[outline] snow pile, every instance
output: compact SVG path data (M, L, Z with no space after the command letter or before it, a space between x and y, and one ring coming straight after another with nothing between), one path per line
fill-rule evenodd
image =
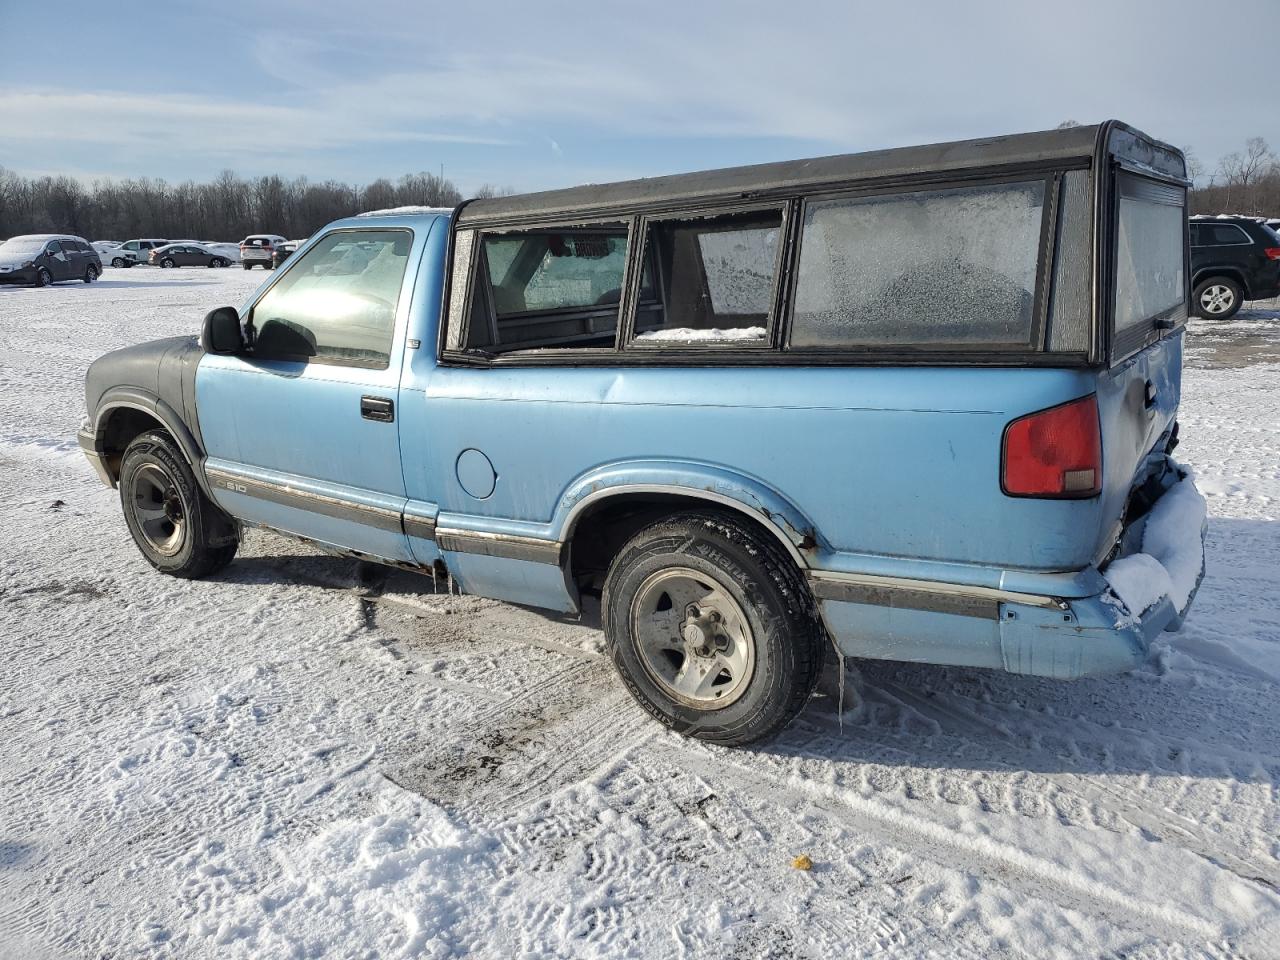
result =
M710 329L676 328L659 329L641 333L636 336L636 340L690 342L705 341L735 341L764 340L767 330L763 327L753 326L744 328Z
M196 919L196 933L230 954L248 957L363 956L442 957L468 954L467 944L457 943L456 921L472 902L481 900L495 880L488 857L492 844L460 830L438 807L402 791L386 790L377 795L383 811L369 818L337 820L298 849L276 853L283 866L282 875L261 888L246 884L237 896L212 905ZM227 870L223 864L191 864L197 874Z
M1203 564L1202 534L1207 516L1206 504L1189 471L1183 468L1184 476L1159 499L1147 517L1142 540L1142 551L1116 560L1103 572L1108 584L1133 616L1139 616L1167 595L1179 612L1185 607L1199 579Z

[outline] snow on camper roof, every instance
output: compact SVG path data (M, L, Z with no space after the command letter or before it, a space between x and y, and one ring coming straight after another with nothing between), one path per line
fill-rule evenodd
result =
M1180 152L1116 120L1100 124L944 143L744 166L603 184L593 184L535 193L473 200L463 204L455 221L455 229L473 223L607 212L612 208L633 208L699 200L749 199L764 195L874 180L891 180L935 172L980 170L987 167L1091 161L1100 142L1106 141L1108 149L1138 165L1175 178L1185 177L1185 163Z

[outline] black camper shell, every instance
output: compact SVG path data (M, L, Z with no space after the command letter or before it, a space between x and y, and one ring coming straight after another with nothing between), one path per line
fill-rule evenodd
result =
M1004 136L753 165L466 201L456 208L452 221L440 349L441 362L469 364L781 364L979 364L1009 366L1092 366L1116 363L1185 324L1188 289L1180 303L1115 336L1113 321L1116 293L1116 239L1121 198L1133 196L1186 209L1186 161L1181 151L1115 119L1103 123ZM791 344L788 332L801 228L809 202L843 196L869 196L1030 179L1044 179L1045 189L1033 333L1030 342L996 350L962 344L877 346L869 349L800 348ZM782 205L784 237L774 293L777 322L766 351L749 352L717 344L663 351L627 349L626 326L634 321L645 225L652 218L752 209L763 204ZM614 348L594 350L527 349L498 354L467 348L467 330L475 304L479 240L486 235L605 222L628 223L629 265ZM1189 286L1189 251L1184 214L1182 284Z

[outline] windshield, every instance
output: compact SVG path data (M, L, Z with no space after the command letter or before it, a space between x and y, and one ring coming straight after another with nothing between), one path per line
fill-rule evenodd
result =
M34 256L43 250L48 241L17 238L0 243L0 256Z

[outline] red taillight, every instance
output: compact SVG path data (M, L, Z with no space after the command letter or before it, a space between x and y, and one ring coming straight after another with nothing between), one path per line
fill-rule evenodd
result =
M1262 251L1266 257L1271 260L1280 260L1280 247L1273 247L1271 248L1266 248Z
M1003 491L1010 496L1060 498L1082 498L1096 496L1101 491L1101 441L1096 395L1084 398L1031 414L1013 421L1006 427L1002 447L1001 479Z

